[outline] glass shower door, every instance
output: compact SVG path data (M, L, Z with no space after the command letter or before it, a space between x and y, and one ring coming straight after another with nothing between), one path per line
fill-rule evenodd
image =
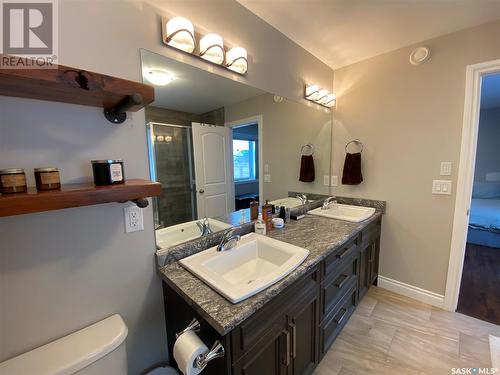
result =
M155 225L157 229L189 221L196 220L196 193L194 183L193 153L192 146L192 129L186 126L174 125L151 122L147 124L149 162L151 179L160 182L162 186L163 194L159 197L154 198Z

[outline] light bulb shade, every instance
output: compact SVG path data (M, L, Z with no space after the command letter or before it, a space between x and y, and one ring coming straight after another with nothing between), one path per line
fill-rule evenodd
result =
M315 102L320 103L323 101L328 94L328 90L324 89L320 89L318 93L318 95L316 99L314 99Z
M226 64L227 68L236 72L240 74L244 74L247 72L248 68L247 52L245 48L239 47L234 47L226 53Z
M222 64L224 61L225 53L223 41L222 37L217 34L211 33L212 34L207 34L201 38L200 43L200 56L204 59L212 62L216 64Z
M335 106L336 102L336 95L332 93L328 95L326 100L325 103L326 106L331 107Z
M152 84L156 86L163 86L167 85L172 82L175 78L172 74L164 70L158 69L150 69L145 71L144 75L147 80L148 81Z
M319 92L319 86L314 84L313 84L306 86L306 88L305 95L308 100L315 100L318 98Z
M193 24L187 19L183 17L176 17L169 20L166 24L166 28L165 43L170 46L184 51L190 53L192 53L195 47L195 43L194 30Z

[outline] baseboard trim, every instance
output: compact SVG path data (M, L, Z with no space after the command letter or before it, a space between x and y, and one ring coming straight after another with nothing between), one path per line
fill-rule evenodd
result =
M429 304L439 308L444 308L444 296L421 288L408 284L379 275L377 285L381 288L403 295L407 297L412 298L421 302Z

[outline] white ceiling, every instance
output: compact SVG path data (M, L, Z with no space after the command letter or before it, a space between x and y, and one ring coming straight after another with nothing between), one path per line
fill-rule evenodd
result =
M500 73L497 73L486 76L482 79L481 107L482 108L491 108L500 107Z
M255 96L266 93L263 91L252 87L192 66L146 50L141 50L141 56L144 82L150 84L144 77L144 72L148 69L163 69L173 74L175 78L173 82L165 86L159 87L155 87L155 102L151 105L159 107L198 114L205 113L225 106L240 102Z
M236 0L240 3L334 69L415 43L463 29L500 19L500 0Z

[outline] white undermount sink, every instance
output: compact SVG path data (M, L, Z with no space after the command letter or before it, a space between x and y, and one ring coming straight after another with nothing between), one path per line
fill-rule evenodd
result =
M282 279L299 266L309 254L308 250L255 233L251 233L242 237L235 248L222 252L218 252L215 247L209 249L180 260L181 265L201 279L234 304L252 296Z
M283 206L287 208L292 208L297 207L303 204L301 200L299 198L291 197L285 197L287 198L283 198L271 201L270 203L276 206Z
M322 209L321 207L307 212L314 215L320 216L352 222L361 222L371 217L375 212L375 208L332 203L328 209Z
M159 248L163 249L164 248L174 246L181 243L201 237L201 232L199 228L196 224L198 220L188 222L179 224L156 230L156 242ZM231 225L226 223L221 222L214 219L208 219L210 227L214 233L231 227Z

